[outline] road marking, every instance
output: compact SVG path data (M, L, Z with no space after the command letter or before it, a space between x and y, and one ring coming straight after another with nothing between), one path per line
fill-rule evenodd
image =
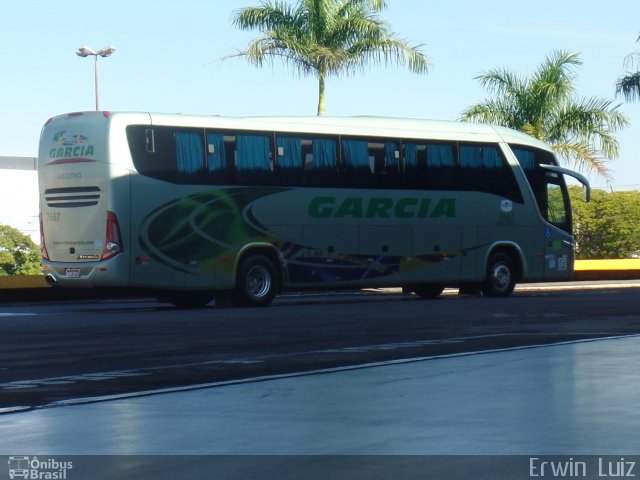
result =
M55 385L66 385L89 381L100 381L152 375L158 372L173 369L182 369L190 367L225 365L247 365L263 363L270 360L286 357L319 354L345 354L375 352L417 348L434 345L462 344L470 340L486 339L513 336L537 336L554 335L554 333L524 333L512 332L459 337L355 346L294 352L282 354L268 355L245 359L215 360L177 364L162 365L134 370L129 370L89 373L76 375L25 380L19 380L0 384L0 390L15 390L36 388ZM202 385L217 386L271 379L284 378L321 373L327 373L379 366L408 363L441 358L446 358L496 352L540 347L545 346L577 343L583 341L592 341L617 337L606 336L546 344L509 347L502 349L471 351L448 354L416 357L374 362L351 366L342 366L283 375L278 374L219 382L206 383ZM205 388L201 386L183 386L178 391ZM595 334L608 335L607 333L599 332ZM167 391L175 391L170 387ZM583 333L574 333L579 336ZM123 394L128 398L129 394Z
M431 345L436 345L458 343L464 343L465 339L461 338L448 338L444 339L441 339L405 342L401 342L372 345L366 345L328 349L297 353L296 355L300 354L329 353L361 353L377 351L400 350L398 349L415 348ZM475 337L467 337L470 338L477 338Z
M25 380L20 380L4 383L0 383L0 390L14 390L36 388L44 386L74 384L79 382L92 381L99 381L142 376L153 375L156 371L208 365L228 365L232 364L237 365L245 365L258 363L262 363L263 359L239 359L237 360L218 360L151 367L141 369L90 373L75 375Z
M150 375L150 373L134 370L128 370L126 371L119 371L83 374L77 375L26 380L22 380L4 383L0 384L0 389L5 390L9 390L33 388L50 385L55 385L72 384L83 381L97 381L108 380L118 378L141 376Z
M420 357L374 362L356 365L336 367L282 374L276 374L239 379L157 389L109 395L62 400L52 402L46 405L34 407L34 409L39 409L89 404L117 400L132 399L155 395L184 392L275 380L279 380L316 375L320 375L352 371L384 366L401 365L435 360L464 357L475 355L499 353L547 347L552 347L607 340L615 340L631 338L640 338L640 334L624 335L575 340L545 344L510 347L499 349L495 349Z

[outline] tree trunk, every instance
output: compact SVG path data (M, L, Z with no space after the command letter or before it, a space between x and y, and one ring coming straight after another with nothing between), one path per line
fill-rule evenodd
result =
M321 116L325 115L326 111L325 94L325 74L320 71L318 75L319 85L319 94L318 107L317 116Z

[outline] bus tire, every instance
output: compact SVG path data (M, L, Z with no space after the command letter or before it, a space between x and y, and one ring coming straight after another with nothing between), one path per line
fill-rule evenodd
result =
M432 299L436 298L440 296L444 290L444 285L436 285L438 284L433 285L425 284L426 285L421 285L413 287L414 293L421 298L426 299Z
M490 256L487 268L486 277L482 287L482 292L484 296L491 297L507 297L512 293L515 287L517 276L513 259L507 254L503 252L496 252Z
M277 270L272 261L265 256L257 254L248 256L242 260L238 270L236 285L233 296L233 303L237 306L247 306L251 307L266 306L270 304L279 290Z

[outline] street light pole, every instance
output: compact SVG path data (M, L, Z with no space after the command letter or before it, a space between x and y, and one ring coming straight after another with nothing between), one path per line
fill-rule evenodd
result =
M98 70L98 60L97 62L98 56L94 54L94 71L95 93L95 107L96 111L99 111L99 91Z
M100 110L99 109L99 91L98 68L98 56L103 57L107 57L112 55L117 49L113 46L106 47L96 51L86 46L82 46L76 51L76 55L83 57L94 56L94 69L95 91L95 97L96 111Z

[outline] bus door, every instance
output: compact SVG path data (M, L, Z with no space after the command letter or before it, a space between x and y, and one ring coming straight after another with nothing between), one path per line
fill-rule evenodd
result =
M575 252L575 245L572 233L572 215L568 190L562 174L568 174L579 180L586 188L586 199L589 200L590 191L587 179L581 175L558 166L542 164L541 168L545 177L545 190L538 200L543 216L547 222L544 233L545 239L545 280L552 280L568 279L573 271Z
M544 280L565 280L571 278L574 262L575 246L572 234L572 219L570 201L567 186L564 178L565 174L572 177L585 186L586 192L586 201L589 201L590 193L589 181L581 174L558 166L553 154L549 151L516 145L511 147L526 176L535 200L536 205L543 220L542 224L543 232L538 231L537 235L543 235L544 247L543 253L536 249L538 255L544 255ZM539 240L534 240L537 245Z
M565 279L573 269L574 255L574 245L573 240L569 232L571 227L571 214L570 207L565 197L569 194L553 180L559 175L548 172L546 199L546 218L548 222L544 231L544 251L545 279L549 280L560 279Z

